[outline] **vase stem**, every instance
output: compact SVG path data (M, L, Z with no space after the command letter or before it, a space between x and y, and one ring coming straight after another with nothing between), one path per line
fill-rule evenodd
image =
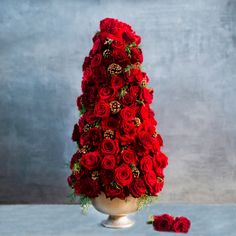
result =
M109 215L107 219L107 220L102 221L102 223L101 223L104 227L113 228L124 228L131 227L134 223L135 222L131 220L126 216L128 215L118 215L120 216Z

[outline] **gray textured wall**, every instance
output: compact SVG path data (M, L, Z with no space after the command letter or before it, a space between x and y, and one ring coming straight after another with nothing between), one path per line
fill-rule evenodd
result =
M17 1L6 1L0 1L0 203L59 202L66 202L67 189L66 178L69 172L65 165L75 150L75 146L70 139L73 126L78 117L75 99L80 94L81 70L83 59L88 53L92 45L91 38L98 28L100 19L108 16L118 18L130 24L141 35L144 55L144 70L148 73L155 91L153 107L159 122L159 130L162 134L165 142L165 151L169 156L169 166L166 172L166 185L159 201L206 202L218 203L227 202L236 202L236 46L236 1L213 0L120 1Z

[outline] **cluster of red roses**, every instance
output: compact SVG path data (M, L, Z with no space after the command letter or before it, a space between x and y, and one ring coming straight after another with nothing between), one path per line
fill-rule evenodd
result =
M101 191L108 197L112 199L116 197L123 199L130 194L137 198L146 195L156 196L162 189L164 181L164 175L163 171L168 163L168 158L160 149L163 144L161 136L157 133L156 128L157 122L154 118L154 113L150 108L153 96L153 90L148 87L149 78L146 73L141 70L140 66L143 60L142 52L139 46L141 39L132 29L130 26L115 19L107 18L100 22L100 31L96 33L93 39L93 47L83 63L82 95L77 98L77 104L78 108L82 114L78 122L74 127L72 138L78 145L78 150L72 157L70 166L72 173L68 178L69 185L73 188L76 195L82 194L91 198L97 197Z
M153 221L150 223L152 223L155 230L160 231L172 232L181 233L188 233L189 229L191 225L191 221L187 218L183 216L178 217L174 217L168 214L162 214L164 215L154 216L153 217Z

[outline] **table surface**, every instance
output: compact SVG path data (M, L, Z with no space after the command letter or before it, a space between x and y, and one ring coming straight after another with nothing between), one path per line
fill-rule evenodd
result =
M177 216L182 215L191 219L192 223L191 229L187 235L206 236L236 236L236 204L212 205L173 204L160 204L160 203L146 208L139 212L129 216L137 222L133 227L126 229L111 229L105 228L100 225L101 221L106 218L106 215L100 213L91 207L87 215L83 215L81 212L80 206L75 204L71 205L0 205L0 235L3 236L13 235L20 236L40 236L75 236L94 235L99 236L110 235L114 236L131 235L137 236L150 235L186 235L184 234L166 233L161 233L153 230L152 225L145 224L149 215L168 213Z

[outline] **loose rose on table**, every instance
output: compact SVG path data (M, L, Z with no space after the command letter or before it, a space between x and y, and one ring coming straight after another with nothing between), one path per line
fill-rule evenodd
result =
M154 229L154 230L164 232L187 233L188 233L189 230L191 225L191 221L186 217L182 216L178 217L175 217L171 215L167 214L163 214L161 215L155 215L150 218L151 219L147 221L148 224L152 224Z

